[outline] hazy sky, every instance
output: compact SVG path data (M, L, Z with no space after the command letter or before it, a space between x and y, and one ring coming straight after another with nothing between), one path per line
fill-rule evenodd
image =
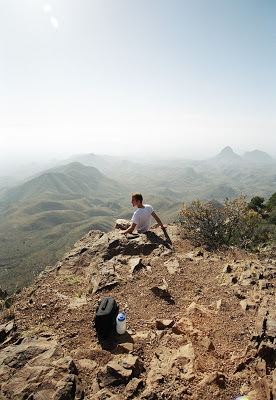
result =
M0 0L0 45L1 52L0 75L0 127L1 135L0 160L54 154L67 155L76 153L137 154L164 156L200 157L205 152L213 155L229 144L236 153L261 149L276 157L275 112L275 100L276 0L42 0Z

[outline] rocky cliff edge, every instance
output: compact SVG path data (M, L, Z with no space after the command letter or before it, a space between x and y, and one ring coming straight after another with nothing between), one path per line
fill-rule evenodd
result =
M145 234L123 236L116 230L105 234L99 231L91 231L74 245L72 249L53 267L46 268L33 285L15 296L11 321L0 320L0 399L31 400L115 400L134 399L209 400L213 399L230 400L241 395L247 395L249 400L272 400L275 396L275 334L276 328L274 287L275 283L275 259L262 257L233 249L223 253L210 253L201 248L195 248L184 238L178 225L170 225L165 233L158 227ZM95 332L94 319L97 305L104 296L113 296L121 309L126 311L127 331L123 336L113 333L106 341L99 340Z

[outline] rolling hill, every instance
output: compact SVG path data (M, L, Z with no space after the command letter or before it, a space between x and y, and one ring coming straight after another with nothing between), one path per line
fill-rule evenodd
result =
M228 146L216 156L202 161L184 160L161 160L145 164L115 157L90 154L74 156L61 165L45 170L27 178L21 184L1 190L0 197L0 283L9 291L29 284L33 279L45 266L54 264L73 243L92 229L106 232L112 229L117 218L130 218L133 211L130 202L130 193L135 192L142 192L146 203L150 203L165 224L177 220L182 204L197 199L213 200L223 202L227 196L229 200L242 194L247 195L248 202L253 196L260 196L268 199L276 190L276 161L265 153L256 151L240 157Z
M84 166L78 163L74 163L56 168L6 191L1 199L0 242L0 282L10 290L14 290L18 286L26 285L33 280L34 276L46 266L55 263L62 253L81 236L92 229L100 229L106 231L112 228L115 219L119 216L128 216L128 210L115 201L126 197L126 190L116 182L106 177L95 168Z

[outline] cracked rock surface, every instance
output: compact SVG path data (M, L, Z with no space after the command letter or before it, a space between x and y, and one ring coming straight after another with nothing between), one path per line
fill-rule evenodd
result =
M55 266L46 268L33 285L17 294L14 301L14 320L0 320L0 400L14 399L43 400L81 400L167 399L176 400L230 400L245 394L251 400L271 400L275 398L275 334L276 326L275 303L275 256L251 254L242 250L231 249L226 252L209 253L203 248L195 248L184 238L178 226L169 224L166 235L160 228L154 228L146 234L122 236L117 230L107 233L92 231L79 240ZM113 332L105 341L99 341L95 331L94 318L98 303L105 295L114 297L121 311L126 311L127 331L123 336Z

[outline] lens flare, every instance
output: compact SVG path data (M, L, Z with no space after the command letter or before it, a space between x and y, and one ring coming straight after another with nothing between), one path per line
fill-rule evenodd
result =
M240 396L234 399L232 400L249 400L247 396Z

